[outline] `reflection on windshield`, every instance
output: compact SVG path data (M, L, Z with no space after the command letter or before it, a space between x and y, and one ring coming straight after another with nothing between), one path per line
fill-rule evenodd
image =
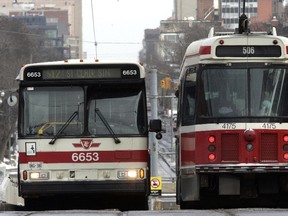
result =
M69 118L76 110L80 114L75 118L73 120L62 133L65 135L78 135L83 133L84 126L83 118L84 108L83 104L84 98L84 92L82 88L78 87L28 87L23 91L24 107L24 114L23 125L21 130L24 135L36 135L55 136L58 132L65 124Z
M144 118L143 101L143 97L141 89L126 88L112 89L102 89L92 88L88 90L91 92L89 104L89 120L88 129L91 134L96 135L107 135L111 134L109 131L109 127L105 126L104 122L100 118L94 110L101 110L101 113L115 134L129 134L134 135L139 134L143 134L145 130Z
M279 68L273 68L231 69L233 68L225 69L207 69L202 72L199 87L199 103L201 107L198 109L200 117L215 117L219 118L224 117L245 117L249 116L266 117L288 116L288 111L287 107L288 103L288 82L287 69Z

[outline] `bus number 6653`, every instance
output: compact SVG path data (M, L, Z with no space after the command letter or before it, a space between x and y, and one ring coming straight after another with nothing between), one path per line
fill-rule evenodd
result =
M99 156L98 152L84 152L78 153L76 152L72 154L72 161L75 162L95 162L99 160Z

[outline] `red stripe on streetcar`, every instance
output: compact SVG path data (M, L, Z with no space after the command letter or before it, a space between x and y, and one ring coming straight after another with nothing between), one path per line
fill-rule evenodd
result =
M87 163L110 162L147 162L148 158L148 150L138 150L134 151L88 151L66 152L39 152L34 156L27 156L25 152L19 152L19 164L25 164L29 162L57 163Z

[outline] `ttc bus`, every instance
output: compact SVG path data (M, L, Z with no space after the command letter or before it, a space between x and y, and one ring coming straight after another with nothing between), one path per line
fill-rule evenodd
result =
M204 204L208 207L220 200L246 200L255 201L275 196L275 200L288 196L288 41L287 37L278 36L274 28L271 34L251 32L224 34L215 35L212 28L207 38L191 43L187 49L181 66L180 85L176 95L178 96L178 112L176 152L177 158L177 202L182 209L198 207Z
M21 69L18 79L20 83L19 90L19 118L18 127L19 135L18 139L19 151L19 195L25 199L25 206L31 207L43 199L47 199L51 202L58 197L70 197L82 195L86 196L97 197L102 200L106 197L110 203L119 208L134 209L148 209L148 203L147 198L150 191L150 170L148 144L148 131L145 84L145 75L143 66L137 63L105 63L97 61L79 60L68 60L70 61L28 64Z

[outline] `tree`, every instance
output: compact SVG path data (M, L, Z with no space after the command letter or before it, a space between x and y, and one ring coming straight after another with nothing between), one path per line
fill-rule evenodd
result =
M3 90L6 92L6 96L2 98L3 102L0 106L0 160L2 161L7 146L7 142L12 134L16 131L17 113L17 107L9 108L7 102L7 98L11 92L12 89L17 89L18 85L16 78L22 65L29 63L35 62L59 60L63 60L63 49L56 47L49 47L45 46L45 42L47 39L43 30L33 29L29 28L19 20L2 16L0 19L0 71L0 91Z

